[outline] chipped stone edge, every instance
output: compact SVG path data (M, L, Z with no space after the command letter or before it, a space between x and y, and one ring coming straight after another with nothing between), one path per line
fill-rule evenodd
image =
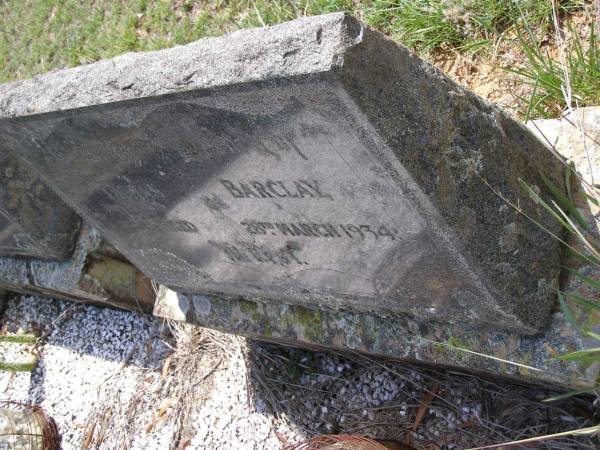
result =
M265 80L331 71L343 64L343 56L347 49L362 38L362 25L348 13L334 13L318 16L306 17L274 26L236 31L220 37L205 38L186 45L150 52L128 53L111 59L43 74L30 79L0 85L0 119L37 114L180 92Z
M229 300L218 297L177 293L161 285L154 311L155 316L255 338L304 347L332 348L342 350L353 350L400 360L445 366L463 371L491 376L509 377L519 382L575 388L589 387L594 381L586 376L585 369L570 362L551 360L554 355L585 348L585 343L574 329L570 328L561 313L554 314L551 325L544 333L533 336L520 336L506 332L484 330L462 326L416 321L404 316L382 316L341 310L333 311L316 310L284 303L265 303L243 299Z

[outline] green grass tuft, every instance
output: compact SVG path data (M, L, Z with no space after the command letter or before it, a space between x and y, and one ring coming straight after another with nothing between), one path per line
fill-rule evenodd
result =
M599 255L600 249L586 237L586 224L581 216L569 191L566 195L559 191L555 187L550 189L555 198L551 200L544 199L530 186L523 184L530 197L562 224L566 231L579 241L581 248L577 249L571 246L571 250L589 265L596 268L600 267ZM585 324L585 318L600 310L600 302L599 295L600 281L593 279L573 268L566 267L565 270L580 281L584 287L593 293L591 299L578 293L557 291L560 307L565 319L575 330L588 337L600 342L600 335ZM552 359L574 362L586 365L600 362L600 348L593 348L560 355ZM551 401L582 393L575 391L564 395L547 399L547 401ZM588 390L590 391L600 389L600 383ZM575 307L579 312L578 316L574 315ZM566 171L572 171L570 167Z
M403 43L421 50L431 50L442 46L451 47L465 51L476 51L488 48L516 26L525 21L538 30L546 32L551 24L552 10L551 2L547 0L529 0L525 1L507 0L400 0L389 3L387 30L398 37ZM566 1L561 3L561 11L566 13L579 8L577 2Z
M600 42L592 20L586 40L582 39L574 28L568 24L567 30L570 37L565 44L566 48L564 61L550 54L548 50L539 46L540 38L527 26L518 29L520 43L527 56L524 65L512 71L520 76L523 82L532 86L533 92L530 98L524 99L527 105L526 119L544 117L555 117L560 115L565 107L575 107L594 106L600 104ZM568 93L567 86L570 86L570 99Z

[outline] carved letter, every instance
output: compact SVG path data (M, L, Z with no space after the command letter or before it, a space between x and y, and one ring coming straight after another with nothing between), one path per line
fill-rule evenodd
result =
M283 194L279 192L274 188L279 185L277 184L279 183L269 180L266 183L266 188L272 193L279 197L286 197L286 195L284 192Z
M320 188L319 183L317 180L312 180L312 183L307 180L300 180L300 183L302 183L314 191L317 197L324 198L332 199L334 198L330 195L331 194L323 193Z
M267 192L265 187L262 183L255 181L250 183L256 191L264 198L272 198L275 197L268 192Z
M240 188L241 188L243 192L245 197L250 198L254 197L255 198L259 198L259 197L247 184L240 182Z
M279 184L286 193L287 195L287 197L294 198L298 198L298 194L292 194L286 187L282 181L278 181L275 183Z
M234 198L243 198L245 197L244 193L237 188L231 181L225 180L219 180L222 184L230 193Z
M296 188L301 198L303 198L307 196L312 197L313 197L313 193L309 190L302 186L302 185L299 181L295 181L297 182L294 182Z

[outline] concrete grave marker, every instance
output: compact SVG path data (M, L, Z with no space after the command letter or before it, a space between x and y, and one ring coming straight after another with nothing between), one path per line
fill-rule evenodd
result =
M527 198L519 183L520 178L544 190L539 171L561 185L560 164L527 130L379 33L342 13L301 19L275 27L243 31L163 51L129 55L0 87L0 150L11 150L38 170L52 186L133 263L158 282L187 293L203 293L319 308L415 317L421 320L474 324L532 333L546 325L554 301L552 291L559 269L558 244L504 203L499 194L528 210L529 214L558 234L560 228Z
M3 150L0 154L0 256L15 256L62 260L69 257L74 248L79 229L79 216L51 191L32 170Z

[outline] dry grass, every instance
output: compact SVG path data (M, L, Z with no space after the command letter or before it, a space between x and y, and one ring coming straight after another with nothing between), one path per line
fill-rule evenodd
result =
M204 401L211 389L211 376L219 366L231 358L235 352L241 352L239 337L185 324L171 323L170 326L173 337L172 353L165 358L159 371L148 369L140 374L135 392L129 397L117 386L107 389L100 398L86 425L82 449L131 448L134 440L141 436L153 433L166 434L171 449L185 448L193 436L194 429L190 421L193 409ZM104 385L110 385L111 381L106 379ZM122 368L126 366L126 360Z
M341 352L317 352L250 341L247 355L254 396L267 401L273 413L304 429L307 436L335 433L344 434L365 434L372 438L393 440L416 449L431 450L454 444L456 449L489 445L574 429L593 423L593 413L588 402L579 398L550 403L542 401L551 395L551 391L481 378L476 376L404 363L395 363L357 353ZM350 397L340 397L339 392L356 382L359 376L375 369L386 373L397 380L403 380L405 385L394 399L377 407L357 407ZM574 450L598 448L598 439L591 436L562 436L535 443L537 449ZM336 397L338 412L333 411L329 417L309 420L313 408ZM334 358L337 364L350 364L351 370L336 376L324 374L319 361ZM463 408L475 404L485 405L479 414L463 417ZM318 381L314 384L304 385L299 381L305 375ZM328 421L333 423L333 430L327 430L323 425ZM407 414L401 414L401 405L406 405ZM346 420L338 420L341 412ZM299 362L307 355L308 362Z
M237 371L235 380L248 390L248 415L258 411L258 403L267 403L267 410L260 413L272 417L273 431L284 447L300 440L277 432L280 423L308 438L325 434L367 435L372 438L395 440L407 448L431 450L453 444L460 449L526 438L588 426L595 419L587 401L569 399L550 404L542 402L551 392L482 379L478 377L403 363L395 363L357 353L313 351L260 342L185 324L171 323L170 354L146 369L129 365L129 361L141 347L134 348L117 371L100 386L98 400L85 425L82 442L82 449L143 448L144 437L162 437L163 448L182 449L187 447L197 431L198 412L211 414L210 408L202 408L216 393L215 379L241 360L246 362L246 370ZM358 405L348 396L339 395L340 389L357 383L357 376L377 370L406 384L393 399L376 407ZM590 436L568 437L536 443L538 449L568 450L597 448L598 440ZM338 395L337 407L347 420L334 422L336 411L327 420L335 423L335 428L329 431L323 427L323 421L311 416L315 406ZM325 374L319 363L324 360L348 365L350 369L334 376ZM476 417L461 418L463 407L475 404L485 405ZM314 385L301 382L303 376L317 380ZM401 404L407 405L407 414L401 414Z

